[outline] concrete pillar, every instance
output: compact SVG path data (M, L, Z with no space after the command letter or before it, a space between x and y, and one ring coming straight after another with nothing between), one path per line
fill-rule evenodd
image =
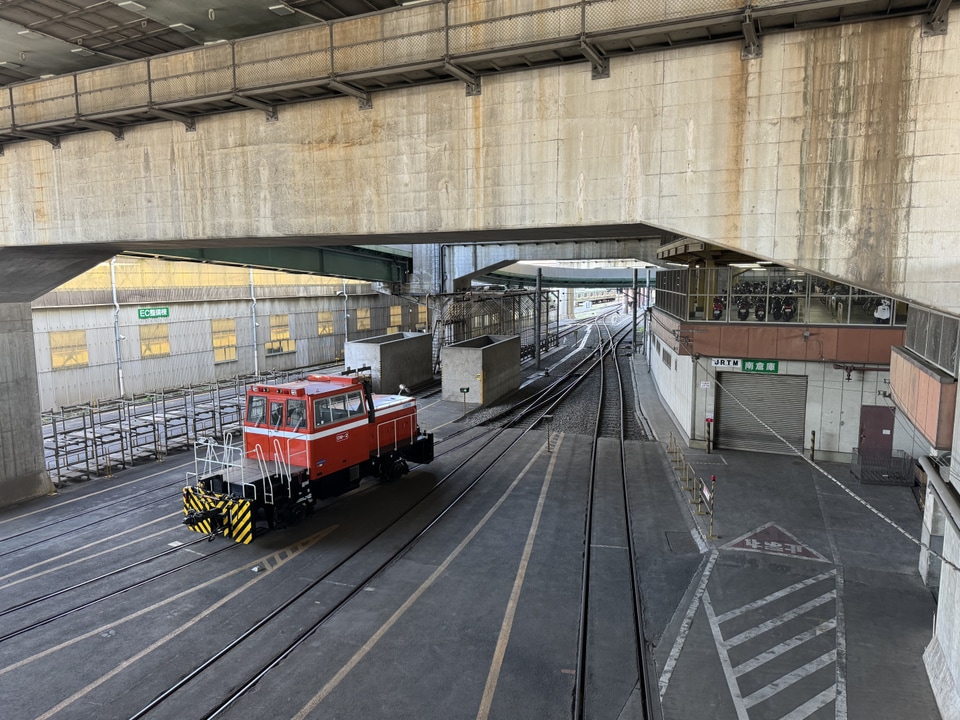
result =
M945 512L933 490L932 483L927 483L925 494L924 513L921 531L921 542L925 544L938 554L942 554L943 550L946 521ZM933 589L938 589L942 563L939 558L921 550L918 567L920 574L926 584Z
M53 487L45 468L40 417L40 405L30 302L0 304L0 506L7 506L22 500L48 494Z

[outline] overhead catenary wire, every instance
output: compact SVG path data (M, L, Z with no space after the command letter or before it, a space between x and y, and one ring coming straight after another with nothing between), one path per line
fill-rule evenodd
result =
M945 565L960 572L960 567L933 549L928 544L917 538L863 498L858 495L819 465L805 455L802 449L797 448L764 422L731 392L727 389L717 380L716 385L754 419L758 423L780 441L794 453L818 472L828 479L853 499L924 551L939 560ZM699 358L696 362L705 370L709 370Z

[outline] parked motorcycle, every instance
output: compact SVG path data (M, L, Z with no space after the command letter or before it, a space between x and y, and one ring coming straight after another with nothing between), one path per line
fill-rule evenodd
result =
M723 312L725 308L725 304L723 298L719 296L715 296L713 300L713 320L719 320L722 318Z
M783 321L788 322L793 319L797 311L797 303L795 298L792 297L788 297L783 300L782 307L782 315Z
M756 319L759 321L764 321L766 317L766 304L765 300L759 300L756 304L754 311Z
M750 303L745 299L741 299L738 305L737 316L739 320L744 321L749 318L750 310Z

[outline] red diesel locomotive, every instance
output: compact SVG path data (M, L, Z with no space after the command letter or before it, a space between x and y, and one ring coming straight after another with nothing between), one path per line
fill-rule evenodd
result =
M387 480L397 479L408 471L407 461L425 464L433 460L433 435L419 429L415 397L371 393L369 380L355 376L309 376L304 380L275 385L256 385L247 390L242 449L228 439L219 444L210 439L196 443L194 473L188 473L188 486L183 489L185 524L193 530L213 536L218 534L249 544L259 523L271 527L294 524L313 508L318 499L338 495L356 487L365 475Z

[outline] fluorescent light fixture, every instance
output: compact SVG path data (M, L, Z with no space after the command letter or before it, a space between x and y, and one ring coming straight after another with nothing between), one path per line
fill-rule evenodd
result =
M167 26L171 29L186 33L187 32L192 32L196 29L191 26L184 23L177 23Z
M17 69L23 66L19 64L7 61L0 61L0 68L13 69Z
M84 47L79 47L71 49L72 53L83 56L91 56L95 54L92 50Z
M132 0L126 0L123 2L118 2L118 6L130 11L137 12L145 10L145 6L139 3Z
M733 267L745 269L758 269L761 267L759 264L752 262L748 263L747 262L743 263L730 263L730 266Z
M204 43L205 46L216 45L221 44L227 42L225 39L216 39L218 40L206 41Z
M41 38L42 36L41 34L29 29L25 29L17 32L18 35L25 38L34 39Z
M47 74L39 75L40 79L47 79L52 78L56 76L55 74L49 73L51 74Z
M272 5L268 7L270 11L278 15L283 16L294 14L294 9L290 7L285 4L279 4L275 5Z

